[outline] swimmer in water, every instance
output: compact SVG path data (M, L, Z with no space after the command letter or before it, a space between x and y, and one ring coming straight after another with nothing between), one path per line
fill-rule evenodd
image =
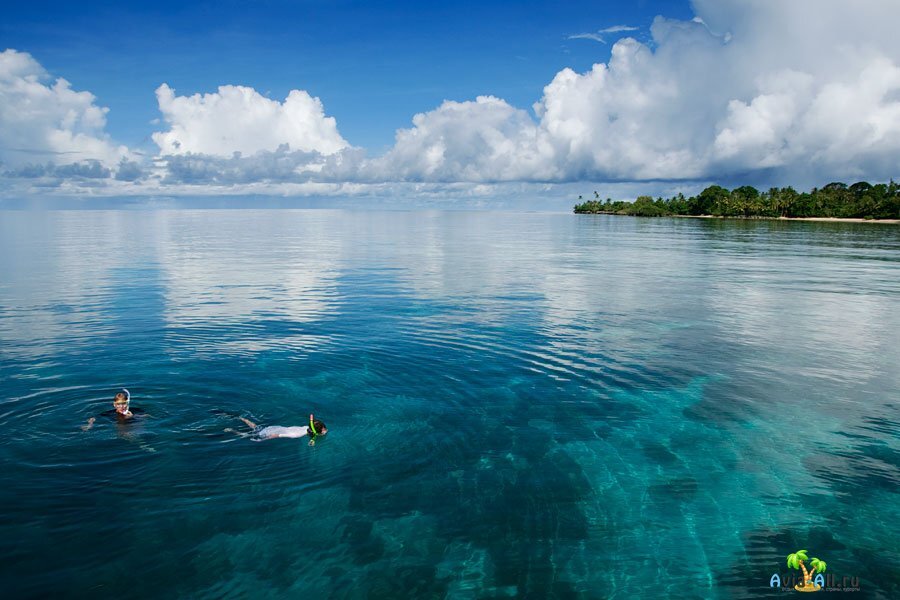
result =
M274 426L260 427L255 423L243 417L237 417L253 430L248 434L240 434L243 435L249 435L256 441L261 441L279 438L300 438L310 435L309 446L315 445L317 437L325 435L328 431L326 425L322 421L315 419L310 413L308 426ZM231 432L235 431L229 428L224 431Z
M114 419L120 424L127 422L136 416L144 414L143 410L139 408L130 409L130 394L127 389L124 389L115 395L113 402L113 409L104 412L99 415L100 417ZM81 427L83 431L91 430L98 417L90 417L86 424Z

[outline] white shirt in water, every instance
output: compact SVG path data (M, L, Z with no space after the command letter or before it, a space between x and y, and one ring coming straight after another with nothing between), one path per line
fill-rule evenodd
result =
M306 436L308 433L308 426L294 426L290 427L278 426L268 426L259 430L256 434L259 439L286 438L300 438Z

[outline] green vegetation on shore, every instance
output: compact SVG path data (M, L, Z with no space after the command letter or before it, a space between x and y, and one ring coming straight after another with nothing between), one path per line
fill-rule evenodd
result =
M900 184L893 182L873 185L867 182L859 182L849 186L843 183L835 182L808 192L800 193L790 187L772 188L766 192L760 192L752 186L743 186L731 190L715 185L706 188L698 195L687 198L682 194L668 199L640 196L634 202L606 200L600 200L598 192L594 192L595 199L582 202L574 206L574 213L597 213L639 216L698 216L786 218L811 217L880 219L900 219Z

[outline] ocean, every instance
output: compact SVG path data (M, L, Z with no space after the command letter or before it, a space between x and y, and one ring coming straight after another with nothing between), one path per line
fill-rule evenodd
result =
M790 575L785 556L802 549L828 563L825 575L858 579L861 598L897 598L900 590L900 225L684 219L509 212L284 210L71 211L0 211L0 578L5 597L333 598L770 598L772 575ZM266 425L306 425L313 412L330 430L311 447L302 439L254 440L238 416ZM85 432L86 420L107 411L122 387L146 414L125 424L102 416Z

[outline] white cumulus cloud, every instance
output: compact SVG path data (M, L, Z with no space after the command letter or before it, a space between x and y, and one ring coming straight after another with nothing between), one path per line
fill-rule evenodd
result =
M54 81L40 64L28 53L9 49L0 53L0 161L6 169L18 169L39 165L51 171L56 165L70 165L84 162L88 171L112 167L128 155L127 148L112 143L105 131L107 109L96 105L96 99L90 92L73 90L69 82L61 78Z
M688 22L657 17L651 28L652 44L625 37L613 46L610 60L581 74L565 68L548 84L532 116L495 98L449 103L415 117L412 128L398 133L396 145L384 158L380 170L407 179L485 181L508 180L650 180L746 177L800 184L850 177L886 179L897 174L900 160L900 40L893 25L900 21L900 3L871 0L849 3L841 0L758 0L694 0L695 17Z
M691 20L654 19L647 43L627 36L613 44L609 60L580 73L565 67L552 78L530 111L489 95L465 101L448 101L414 116L410 127L397 131L394 145L381 156L370 157L344 140L319 99L295 89L282 101L269 99L250 87L224 85L212 93L180 96L165 83L156 90L163 130L152 134L160 155L144 161L111 142L105 132L106 111L89 92L76 92L65 79L53 80L30 55L10 49L0 55L0 170L19 187L64 185L126 193L326 193L379 193L392 188L415 194L462 194L461 189L497 190L512 185L548 193L552 183L605 182L623 189L662 189L705 182L811 186L838 180L884 181L900 173L900 36L896 35L900 3L881 0L694 0ZM582 37L627 33L630 26L613 26Z
M173 155L189 153L219 156L230 156L237 152L248 155L261 151L274 151L286 145L292 150L333 154L349 145L340 135L334 118L325 116L322 101L301 90L292 90L284 101L280 102L266 98L250 87L228 85L220 86L215 93L176 96L173 89L164 83L155 91L164 122L170 127L167 131L154 133L152 137L163 155Z
M439 181L494 181L538 178L549 179L557 175L548 159L552 157L552 149L542 144L538 138L538 130L528 113L492 96L480 96L475 101L465 102L447 101L433 111L416 115L413 119L414 128L398 131L394 147L384 156L366 163L364 170L369 178L386 180Z

